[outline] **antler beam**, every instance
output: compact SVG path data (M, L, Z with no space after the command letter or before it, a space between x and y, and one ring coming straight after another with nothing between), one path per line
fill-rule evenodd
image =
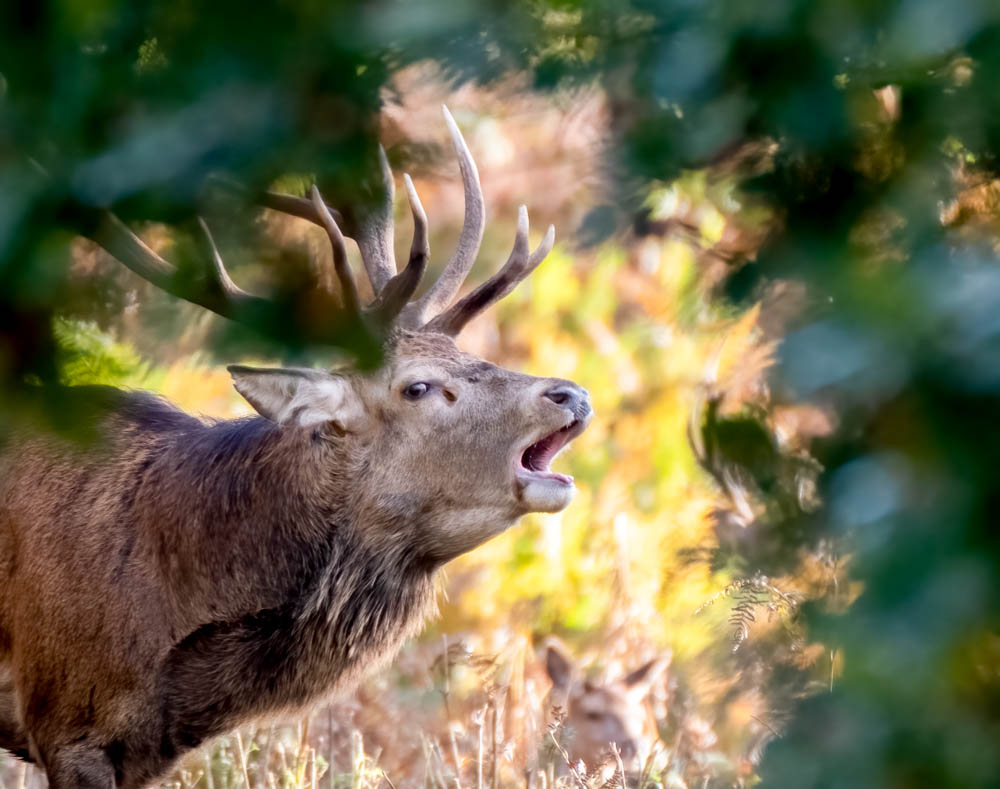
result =
M393 210L395 192L394 179L384 149L378 145L378 158L381 177L382 199L376 210L365 213L360 217L358 231L355 239L360 251L362 260L374 292L379 293L383 290L387 283L396 273L394 246L394 233Z
M104 211L92 238L125 266L160 289L210 310L224 317L237 320L246 315L267 309L271 302L247 293L235 285L229 276L205 222L198 220L212 254L211 278L201 286L186 281L178 276L177 269L156 253L147 245L120 219L112 212Z
M402 272L389 280L369 309L380 325L389 326L400 316L419 284L429 260L429 244L427 218L415 188L409 175L404 173L404 180L414 222L414 231L408 263Z

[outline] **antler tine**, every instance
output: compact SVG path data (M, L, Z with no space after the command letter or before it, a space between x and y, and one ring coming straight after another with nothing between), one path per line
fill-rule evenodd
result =
M360 251L362 260L375 296L379 295L388 282L396 273L394 243L394 228L393 211L395 188L392 172L383 147L378 145L378 155L384 198L375 209L365 213L358 218L358 226L355 239Z
M364 266L376 298L396 273L394 250L394 233L393 210L395 191L393 175L384 149L379 145L378 156L384 198L376 208L356 218L356 227L350 227L346 216L323 203L326 210L335 220L343 235L354 238L359 248ZM258 202L267 208L304 219L325 228L324 220L312 200L268 191L259 196Z
M422 321L428 316L446 307L456 295L474 263L479 251L485 226L484 198L476 165L462 134L447 107L442 105L443 114L458 157L464 187L465 207L465 217L457 248L435 283L417 302L417 314Z
M313 185L311 192L312 203L328 235L332 249L334 266L340 285L345 308L352 314L356 316L361 316L361 308L356 283L348 263L346 247L344 237L323 199L317 186Z
M487 281L426 324L424 330L436 331L453 336L457 335L470 320L489 306L507 295L540 264L552 249L555 231L554 226L550 225L544 237L534 251L529 253L529 222L527 208L522 205L519 210L517 231L513 250L503 267Z
M235 284L225 267L224 262L205 219L199 216L197 220L209 248L212 260L212 268L216 286L222 293L229 293L241 297L249 295Z
M409 259L407 265L402 272L391 279L382 290L376 302L372 304L368 311L380 325L387 326L397 319L406 307L409 300L419 284L427 265L429 254L428 225L426 216L417 192L409 175L404 173L404 182L413 217L414 229Z
M260 205L282 213L304 219L323 228L323 223L315 206L310 199L268 191L260 195L257 201ZM326 205L328 211L346 236L351 236L352 232L348 226L345 217L338 211Z

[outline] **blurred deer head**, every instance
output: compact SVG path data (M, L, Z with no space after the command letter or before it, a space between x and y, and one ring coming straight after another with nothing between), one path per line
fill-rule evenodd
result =
M655 722L647 702L652 687L670 664L670 654L663 654L610 681L598 682L582 678L579 668L566 651L554 641L550 641L546 649L546 671L553 684L549 702L550 709L561 708L565 716L563 726L567 733L567 751L572 761L583 760L589 769L593 767L609 752L611 744L616 745L626 766L641 764L657 737Z

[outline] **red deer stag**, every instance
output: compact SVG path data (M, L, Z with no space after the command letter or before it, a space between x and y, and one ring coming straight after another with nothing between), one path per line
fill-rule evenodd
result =
M381 154L386 201L351 221L329 209L314 187L311 200L268 193L263 205L315 222L328 232L341 297L321 290L307 295L382 331L385 361L377 371L229 368L236 387L261 416L213 423L197 419L148 394L93 387L74 392L88 406L100 440L88 446L28 429L7 439L0 457L0 746L43 766L53 789L136 789L163 775L183 752L252 718L313 703L390 659L434 607L434 572L446 562L492 538L528 512L558 512L572 499L573 479L549 470L551 458L584 429L592 414L586 391L569 381L517 374L460 351L452 340L472 317L508 293L541 262L553 245L553 228L531 252L526 209L521 208L513 251L500 272L452 304L478 252L484 226L483 199L476 166L452 118L445 112L465 184L466 214L457 250L427 293L411 301L429 257L426 218L410 179L404 179L415 227L409 262L398 275L392 253L392 173ZM96 238L119 260L160 287L236 320L268 305L232 283L215 248L203 291L180 286L172 268L109 212ZM376 297L361 307L337 216L354 237Z

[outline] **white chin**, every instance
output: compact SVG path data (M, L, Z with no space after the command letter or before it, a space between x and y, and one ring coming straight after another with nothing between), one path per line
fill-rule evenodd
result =
M575 492L575 487L572 482L554 478L532 476L519 478L519 483L521 494L521 500L530 512L537 512L554 513L565 509L571 501Z

